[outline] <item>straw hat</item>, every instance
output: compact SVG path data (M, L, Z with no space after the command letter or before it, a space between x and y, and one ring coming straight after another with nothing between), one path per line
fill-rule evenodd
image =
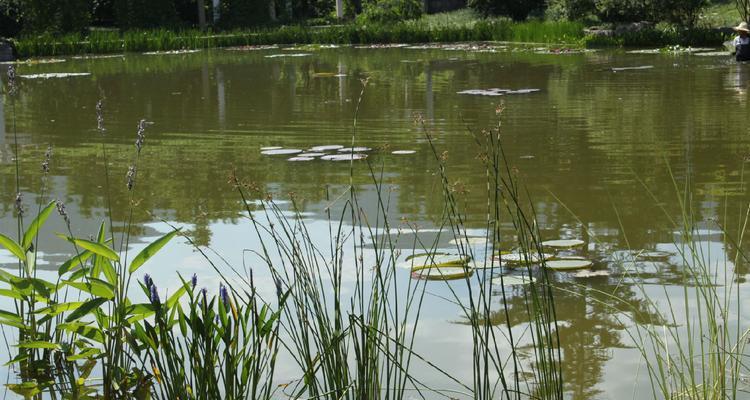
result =
M747 22L741 22L738 26L733 28L736 31L740 31L748 33L750 33L750 27L749 27Z

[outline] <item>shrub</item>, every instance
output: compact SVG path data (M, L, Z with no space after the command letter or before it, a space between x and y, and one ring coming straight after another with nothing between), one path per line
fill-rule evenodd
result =
M508 16L516 20L525 20L530 14L542 14L546 4L546 0L469 0L468 5L472 8L484 15L503 15Z
M144 28L171 27L177 25L178 21L175 0L114 0L114 11L117 24L121 29Z
M19 0L18 4L23 26L23 30L30 33L50 33L73 32L82 32L89 26L91 19L91 7L90 0L60 0L56 1L40 0Z
M9 37L14 36L19 33L21 29L19 5L17 0L0 0L0 37Z
M269 10L269 0L222 0L220 16L221 14L220 26L227 28L232 28L247 27L267 24L271 22ZM283 15L284 13L280 11L285 9L287 0L275 0L275 8L277 11L277 15Z
M414 19L419 18L422 14L422 3L418 0L372 0L365 3L363 7L363 11L357 18L357 22L369 22L384 23Z

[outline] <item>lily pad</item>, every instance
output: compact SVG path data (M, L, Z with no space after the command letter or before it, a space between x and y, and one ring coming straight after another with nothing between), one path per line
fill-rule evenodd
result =
M669 259L673 254L668 252L660 251L645 251L637 253L638 259L650 261L661 261Z
M652 65L644 65L644 66L624 67L614 67L610 69L614 72L618 72L634 70L645 70L652 69L655 67Z
M499 277L492 279L492 283L499 285L510 286L527 285L531 283L536 282L536 278L526 276L514 275Z
M392 151L391 154L398 155L407 155L414 154L417 152L414 150L395 150L397 151Z
M317 73L313 73L312 76L314 78L328 78L335 77L339 74L332 72L321 72Z
M463 267L469 264L470 257L466 256L462 257L462 256L444 253L425 253L421 254L416 254L409 257L403 262L398 265L403 268L408 268L413 271L417 271L423 269L449 267L449 266L458 267Z
M77 77L90 76L92 73L44 73L40 74L35 74L19 75L19 77L26 79L52 79L73 77Z
M519 252L513 252L509 254L501 254L493 257L497 260L501 260L505 264L521 264L530 263L532 264L541 262L543 260L549 260L555 257L553 254L542 254L541 256L536 252L527 254Z
M70 58L75 59L104 59L119 58L123 58L126 56L123 54L95 54L93 55L73 56Z
M293 157L288 159L287 161L293 162L297 162L312 161L316 159L312 157L308 157L296 156L298 157Z
M546 247L557 248L572 248L582 246L585 242L581 240L577 239L559 239L557 240L550 240L542 242L542 246Z
M449 280L464 279L473 275L474 270L465 266L445 266L438 268L426 268L418 270L414 270L411 275L413 279L432 280L448 281Z
M297 154L302 152L302 150L298 149L290 149L280 148L282 149L277 149L261 151L261 154L266 155L288 155Z
M593 262L589 260L571 259L559 259L545 262L545 266L550 269L558 271L563 271L576 270L590 268L593 264Z
M339 154L322 156L320 159L328 161L343 161L362 160L367 158L367 154L352 153L350 154Z
M314 152L321 152L337 150L344 148L344 146L338 145L322 145L318 146L310 147L309 151Z
M223 50L234 51L248 51L269 50L276 49L279 47L276 45L249 45L245 46L240 46L228 47Z
M261 147L260 150L262 151L275 150L279 150L284 148L280 146L267 146L265 147Z
M601 277L605 277L610 275L609 271L605 269L606 270L602 270L592 271L584 270L580 271L573 275L576 278L584 278Z
M0 62L0 65L28 65L45 64L49 64L62 63L68 61L64 59L28 59L26 60L20 60L14 61Z
M308 153L301 153L296 156L298 157L319 157L327 155L327 153L310 152Z
M695 56L708 57L727 57L731 55L729 52L725 51L712 51L710 52L699 52L694 54Z
M368 147L350 147L348 148L342 148L338 149L338 152L347 153L359 153L371 151L372 149Z
M539 89L525 88L516 90L496 88L489 89L473 89L461 91L457 92L457 94L468 95L491 96L499 96L519 94L528 94L538 92L541 90Z

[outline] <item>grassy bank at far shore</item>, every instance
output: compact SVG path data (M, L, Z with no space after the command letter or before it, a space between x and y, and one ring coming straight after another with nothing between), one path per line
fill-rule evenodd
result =
M719 46L726 39L722 33L712 29L700 28L687 31L672 29L653 29L612 37L589 36L584 33L584 25L578 22L560 21L535 21L517 22L501 19L481 19L467 23L437 23L420 20L385 25L371 24L349 24L329 26L315 26L293 25L262 29L216 33L193 30L178 31L162 30L118 32L114 30L106 31L91 31L88 35L72 34L61 36L44 35L24 37L14 40L19 58L84 54L96 54L194 49L249 45L290 44L344 44L411 43L491 41L526 42L549 44L561 44L578 47L690 45L695 46Z

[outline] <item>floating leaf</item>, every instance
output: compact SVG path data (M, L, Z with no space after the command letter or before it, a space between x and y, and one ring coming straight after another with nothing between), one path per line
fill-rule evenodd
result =
M660 251L645 251L637 253L637 257L642 260L653 261L661 261L669 259L673 254L668 252Z
M494 256L495 259L501 261L505 264L527 264L525 263L533 264L541 262L543 260L550 260L555 256L552 254L545 253L540 256L538 253L534 252L524 253L515 251L508 254L502 254L502 253L498 256Z
M550 240L542 242L542 246L546 247L557 248L572 248L582 246L585 242L581 240L575 239L560 239L558 240Z
M423 254L415 254L399 265L403 268L408 268L414 271L424 269L457 266L464 267L471 261L471 258L467 256L462 256L443 253L427 253Z
M261 151L261 154L266 155L290 155L300 153L303 151L299 149L286 149L283 148L279 149L267 150Z
M450 244L457 245L460 243L465 243L469 245L481 245L490 244L491 246L492 241L487 239L486 237L464 237L456 239L455 238L450 241Z
M311 152L307 153L301 153L296 156L298 157L319 157L327 155L327 153L314 152Z
M142 54L147 55L177 55L190 54L197 53L201 50L190 50L186 49L185 50L181 50L161 51L157 51L145 52Z
M593 265L593 262L589 260L573 259L559 259L545 262L545 267L554 270L560 271L575 270L589 268Z
M321 160L332 161L343 161L362 160L367 158L367 154L350 153L352 154L343 154L329 155L321 157Z
M398 155L409 155L414 154L417 152L414 150L395 150L397 151L392 151L391 154Z
M372 149L368 147L347 147L349 148L344 148L338 149L338 152L345 153L359 153L371 151Z
M432 280L441 280L443 281L461 279L469 277L473 275L474 271L473 269L467 266L451 265L445 265L445 266L417 269L419 270L413 270L411 275L413 279Z
M614 72L617 72L633 70L643 70L652 69L655 67L652 65L644 65L644 66L624 67L614 67L610 69Z
M293 57L303 57L312 56L312 54L308 53L289 53L287 54L277 54L267 55L264 57L269 58L274 58Z
M580 271L573 275L574 277L579 278L605 277L610 275L609 271L607 270L602 270L592 271L582 270L584 271Z
M309 151L316 152L321 152L338 150L344 148L344 146L338 145L318 145L320 146L315 146L310 148Z
M312 161L316 159L312 157L307 157L297 156L299 157L294 157L287 159L287 161L294 162L299 162Z
M278 150L283 149L283 147L279 146L268 146L264 147L261 147L260 149L261 151Z

